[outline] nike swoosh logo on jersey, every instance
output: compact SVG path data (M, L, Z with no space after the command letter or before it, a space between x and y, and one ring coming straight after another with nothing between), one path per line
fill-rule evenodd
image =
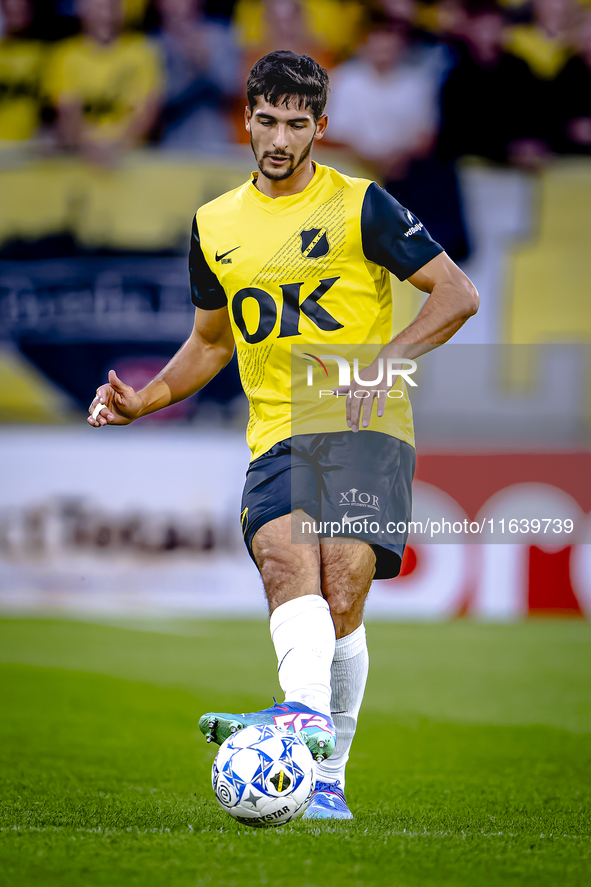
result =
M218 255L217 251L216 250L215 260L216 262L220 261L231 253L241 247L239 246L236 247L222 254Z
M347 511L342 518L342 522L353 522L365 519L366 518L375 517L375 513L371 514L349 516Z

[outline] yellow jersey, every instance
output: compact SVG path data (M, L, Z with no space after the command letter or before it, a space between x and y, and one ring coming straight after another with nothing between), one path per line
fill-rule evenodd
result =
M369 180L345 176L331 168L316 164L314 177L301 193L272 199L256 189L256 172L250 181L201 207L194 218L189 263L193 304L209 311L227 306L236 344L242 384L251 406L246 436L254 459L294 433L319 433L347 430L344 399L326 395L326 391L339 384L339 359L355 352L362 370L391 338L392 310L390 271L403 281L443 250L431 238L420 221L377 185ZM374 408L369 429L385 432L414 445L412 413L403 378L397 379L397 397L389 401L385 415L378 419ZM314 371L323 388L309 384Z
M123 34L111 43L102 44L84 35L75 36L62 42L53 52L47 75L46 91L54 104L77 102L81 103L84 120L98 138L113 139L120 135L137 108L151 95L158 96L162 90L162 79L160 59L157 50L148 39L138 34Z
M39 123L40 113L40 86L42 74L42 68L46 53L45 47L40 41L28 40L8 37L0 40L0 141L15 142L26 140L34 136Z
M514 25L505 32L504 47L509 53L525 61L536 78L544 80L554 80L563 68L573 53L563 35L555 37L549 37L544 30L533 24Z

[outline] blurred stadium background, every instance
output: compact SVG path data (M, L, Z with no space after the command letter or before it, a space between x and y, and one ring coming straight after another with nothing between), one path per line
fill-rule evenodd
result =
M444 545L412 539L399 580L374 584L367 614L390 619L439 619L466 614L503 621L537 613L591 615L591 306L591 4L572 0L481 2L466 0L235 0L0 0L0 608L4 613L171 614L264 615L265 609L257 573L243 549L238 518L243 477L249 460L243 436L247 409L234 361L199 395L124 430L93 431L84 423L88 404L110 367L135 387L148 381L186 338L193 320L188 288L187 254L191 219L198 206L245 180L253 164L241 121L246 73L257 58L275 47L310 53L329 68L331 79L329 142L317 154L319 161L377 180L418 216L478 285L483 307L451 344L425 361L415 406L418 432L417 513L435 508L447 519L571 518L576 531L536 540L521 533L506 539L446 540ZM395 328L402 329L417 314L421 294L394 280Z

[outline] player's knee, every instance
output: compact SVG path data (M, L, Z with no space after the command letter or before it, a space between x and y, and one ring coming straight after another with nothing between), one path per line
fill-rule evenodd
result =
M275 585L284 581L287 576L293 575L293 567L292 558L281 553L275 552L265 552L257 561L262 578L265 585Z
M355 600L347 595L340 595L336 594L326 598L330 608L331 614L333 618L337 617L345 617L351 613L355 605Z
M309 553L300 552L298 556L293 550L268 552L257 561L267 596L271 605L276 605L292 598L307 594L320 593L319 570L318 564Z

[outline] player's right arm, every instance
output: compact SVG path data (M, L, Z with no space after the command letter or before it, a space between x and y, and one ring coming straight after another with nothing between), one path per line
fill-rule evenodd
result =
M190 396L205 386L231 359L234 349L234 340L226 306L213 310L196 309L194 325L191 335L160 373L146 386L138 392L118 378L113 369L109 373L109 382L97 388L97 393L89 408L88 423L94 427L109 425L125 425L142 416L147 415ZM99 404L105 405L97 412Z

